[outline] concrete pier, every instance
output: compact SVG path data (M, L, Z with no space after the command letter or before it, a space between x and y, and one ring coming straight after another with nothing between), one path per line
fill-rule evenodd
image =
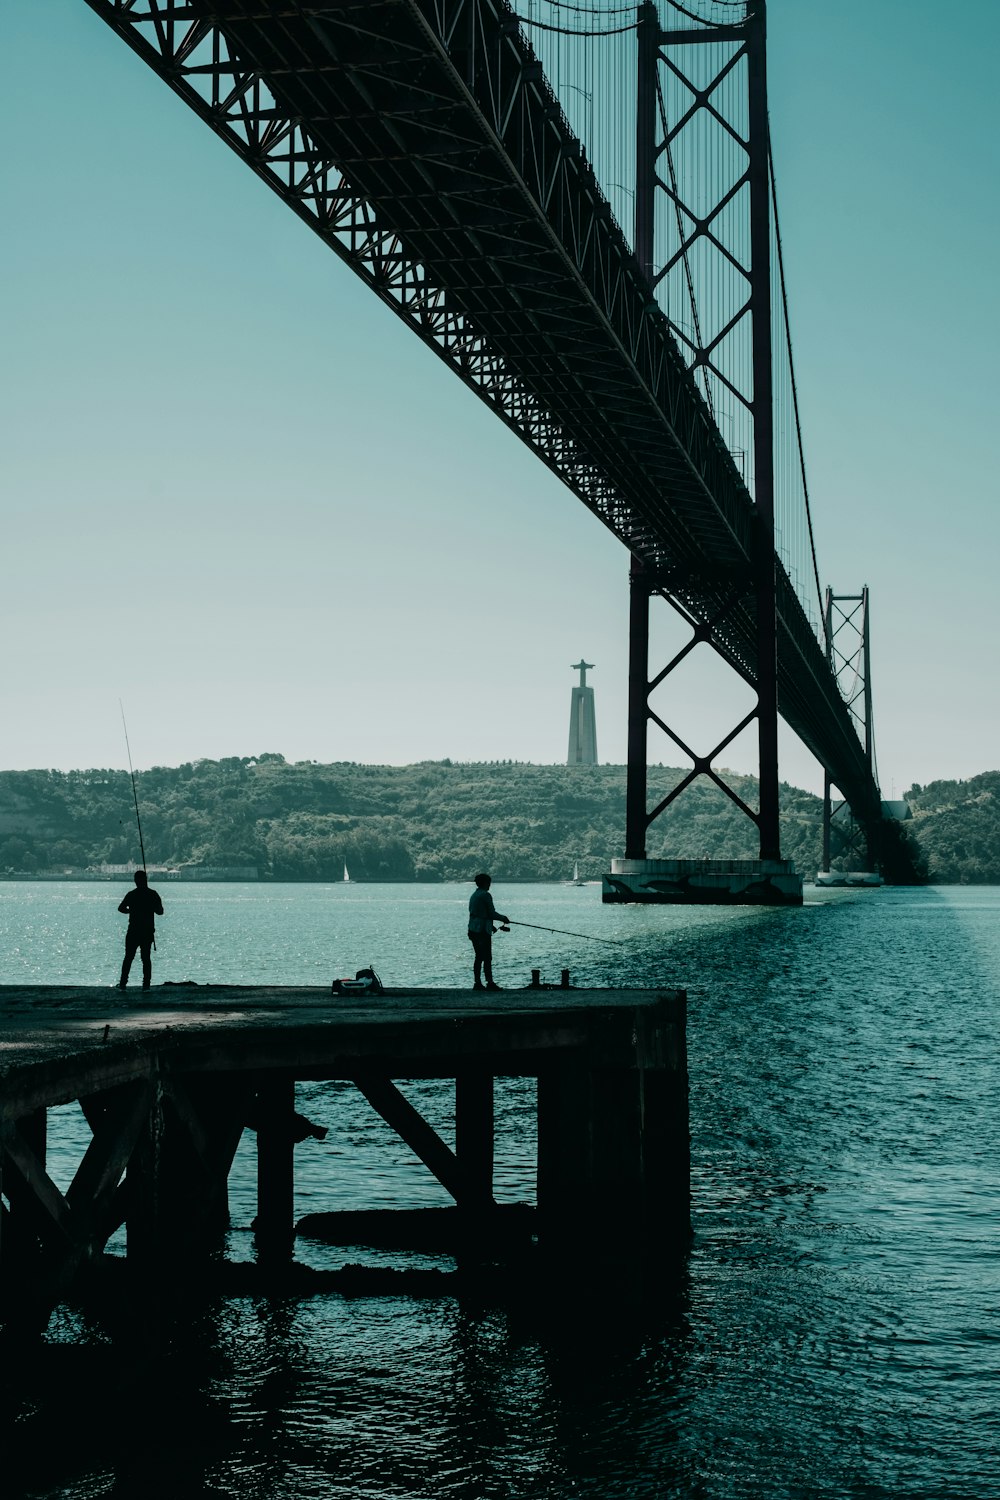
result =
M616 858L611 861L611 871L603 877L602 901L606 903L772 905L801 905L803 898L803 881L791 861L754 859L738 860L716 859L640 859Z
M227 1177L244 1127L256 1131L258 1164L257 1241L261 1266L290 1259L294 1240L294 1165L296 1144L322 1132L295 1111L299 1080L349 1080L451 1195L459 1244L503 1245L512 1205L497 1205L493 1192L494 1078L511 1075L537 1078L538 1169L536 1209L519 1210L540 1263L556 1266L570 1256L576 1269L603 1258L613 1237L621 1248L663 1253L684 1247L690 1229L685 997L683 991L532 989L480 996L466 991L389 991L377 997L331 996L326 990L167 985L144 992L51 987L0 987L0 1322L32 1308L39 1321L75 1281L102 1259L109 1236L125 1225L128 1264L138 1272L199 1274L217 1248L227 1217ZM47 1109L79 1100L92 1134L68 1190L62 1192L46 1173ZM452 1080L455 1104L454 1141L444 1140L395 1085L415 1078Z

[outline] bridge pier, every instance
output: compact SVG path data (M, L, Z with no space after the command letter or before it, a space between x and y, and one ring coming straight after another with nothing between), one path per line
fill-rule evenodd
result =
M611 872L603 877L602 901L606 903L768 905L801 905L803 900L803 880L791 861L756 859L737 860L719 859L615 859L611 861Z

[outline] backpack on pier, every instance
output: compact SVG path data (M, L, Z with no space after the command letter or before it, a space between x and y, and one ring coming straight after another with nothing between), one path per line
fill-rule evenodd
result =
M383 985L374 969L369 967L357 971L354 978L344 978L332 980L331 992L335 994L383 994Z

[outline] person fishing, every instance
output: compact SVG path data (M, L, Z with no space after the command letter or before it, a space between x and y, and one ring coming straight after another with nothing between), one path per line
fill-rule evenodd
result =
M150 987L152 974L151 951L155 944L155 915L163 915L164 910L159 894L149 886L145 869L138 869L134 875L135 889L128 891L119 905L118 911L128 915L129 919L125 942L125 954L118 988L124 990L127 986L129 972L137 949L141 952L143 990Z
M472 894L469 901L468 935L473 946L474 957L473 974L473 990L499 991L501 987L494 982L492 971L492 938L494 922L507 924L510 919L496 911L490 891L491 879L490 874L480 873L474 876L476 889ZM482 980L483 974L486 981L484 986Z

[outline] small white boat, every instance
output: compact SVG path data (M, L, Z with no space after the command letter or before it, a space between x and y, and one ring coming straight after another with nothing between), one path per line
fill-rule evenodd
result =
M345 860L344 866L343 877L343 883L350 883L350 877L347 865Z

